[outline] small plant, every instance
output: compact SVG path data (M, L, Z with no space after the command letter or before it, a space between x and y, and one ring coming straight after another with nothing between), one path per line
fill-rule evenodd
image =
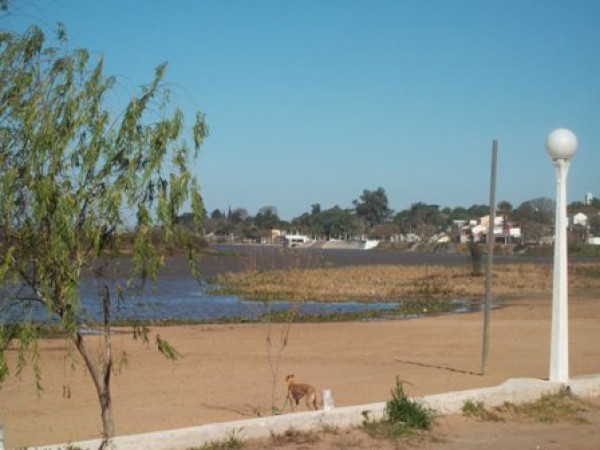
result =
M199 447L191 447L186 450L228 450L243 449L244 443L238 436L239 431L232 430L226 439L222 441L211 441L206 443Z
M463 414L471 417L479 415L481 410L485 408L483 402L478 402L476 403L471 400L468 400L464 402L462 409Z
M387 402L384 413L384 420L393 423L402 424L408 428L412 428L425 430L429 429L433 421L434 415L433 411L425 406L420 402L409 399L405 394L403 388L403 382L397 376L395 388L391 391L392 395L392 399Z
M280 326L279 333L276 333L274 321L272 320L271 313L272 311L270 302L265 302L268 311L264 318L266 326L265 349L271 375L271 411L272 415L277 415L282 412L275 404L276 400L277 382L279 379L279 368L281 357L288 344L290 331L296 315L297 309L293 308L286 312L287 318ZM285 409L285 402L282 408Z
M399 437L420 430L429 430L435 418L435 412L418 401L409 399L404 392L403 387L404 382L397 377L396 380L396 386L391 391L392 399L387 402L384 411L384 415L382 421L373 421L368 416L368 412L362 412L365 419L363 422L363 427L366 432L372 436L386 439Z
M463 405L462 409L463 415L471 417L483 421L502 421L502 419L496 414L485 407L483 402L478 402L476 403L471 400L467 400Z

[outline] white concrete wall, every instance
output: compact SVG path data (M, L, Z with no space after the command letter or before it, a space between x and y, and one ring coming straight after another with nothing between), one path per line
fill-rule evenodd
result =
M362 425L366 414L371 421L383 418L385 403L375 403L362 405L335 408L330 411L313 411L214 424L134 435L120 436L113 439L112 448L119 450L153 449L158 450L182 450L209 442L224 441L233 434L240 439L266 438L273 434L281 434L290 429L301 431L318 431L326 427L337 427L341 428ZM536 400L545 394L556 393L564 386L568 386L574 394L583 397L591 397L600 396L600 374L574 378L565 384L534 379L511 379L498 386L426 396L417 399L442 415L460 413L465 401L482 402L487 406L498 406L508 402L517 404ZM101 441L97 439L85 441L39 447L35 450L63 450L70 444L85 450L97 449Z

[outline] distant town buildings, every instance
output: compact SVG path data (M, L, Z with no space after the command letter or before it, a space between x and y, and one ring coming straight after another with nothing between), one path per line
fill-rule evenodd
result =
M437 205L415 204L411 209L399 213L396 218L373 227L365 227L364 222L357 222L351 210L331 209L336 213L324 217L321 211L307 213L290 223L277 220L274 224L250 218L243 219L232 213L226 215L213 213L210 218L211 226L207 227L205 237L208 242L236 242L252 244L276 244L291 247L305 247L314 246L326 248L371 248L379 242L395 244L406 244L411 248L451 249L455 244L480 243L488 242L490 215L484 215L487 209L483 205L476 211L465 211L457 217L479 217L465 220L447 220L452 216L446 211L441 214ZM551 199L539 198L517 209L505 208L494 218L492 239L496 244L521 247L541 245L553 245L553 227L554 205ZM589 191L583 198L584 202L572 202L568 222L570 242L574 245L600 245L600 203ZM264 219L263 214L259 213L256 218Z
M487 215L472 221L460 227L460 243L466 243L472 240L476 242L487 242L487 236L489 232L489 227L490 217ZM507 244L520 242L521 237L521 228L502 217L495 217L493 231L495 242Z

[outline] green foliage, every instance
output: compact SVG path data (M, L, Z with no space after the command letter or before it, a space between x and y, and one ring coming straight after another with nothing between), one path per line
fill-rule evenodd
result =
M311 234L318 236L324 236L328 238L336 238L358 232L358 226L352 211L347 209L341 209L338 205L326 210L321 210L320 205L314 205L311 214L306 213L292 221L294 226Z
M387 195L382 187L378 187L374 192L367 189L363 190L363 193L358 200L354 200L353 203L357 216L363 219L369 228L373 228L375 225L379 224L388 219L392 212L388 207L388 200Z
M177 226L177 214L184 205L192 204L195 222L201 223L204 213L197 180L188 170L187 161L192 154L184 139L183 113L178 109L168 114L168 92L161 86L167 64L159 65L151 82L127 102L123 114L113 116L114 106L107 102L116 79L104 75L102 57L94 61L85 49L68 50L65 28L60 25L57 33L58 47L48 46L43 32L34 26L22 35L6 32L0 33L0 237L0 282L6 287L27 286L26 295L22 289L7 289L0 300L2 305L37 303L45 307L49 317L59 321L70 338L76 335L81 318L78 291L82 271L98 268L97 260L117 251L118 235L127 225L129 211L135 212L137 219L133 233L133 276L155 280L165 251L151 236L160 229L166 244L186 245L190 243ZM194 157L208 132L203 114L198 113L192 131ZM35 337L19 336L21 351L33 351ZM3 331L0 335L0 350L15 336ZM6 368L0 351L1 374L6 376ZM174 356L162 343L159 347L169 356Z
M420 402L409 399L405 394L403 388L403 382L397 376L395 388L392 391L392 399L387 402L384 412L384 420L393 423L401 424L408 428L423 429L429 429L432 423L434 416L433 411L425 406Z
M375 437L387 439L392 438L396 438L417 431L430 430L435 418L435 412L418 401L409 399L404 392L403 387L404 382L397 377L396 380L396 386L391 390L392 398L386 402L382 421L374 421L369 418L367 412L362 412L365 419L363 422L363 428L369 434Z
M471 400L468 400L464 402L462 409L463 414L470 416L474 416L478 415L481 410L485 408L483 402L478 402L476 403Z
M174 360L178 359L181 355L169 342L161 338L158 333L155 338L156 345L159 352L169 360Z
M486 408L483 402L478 402L476 403L471 400L468 400L463 403L462 411L464 415L484 421L501 421L501 418L495 413Z
M192 447L186 450L233 450L240 449L244 447L244 442L238 436L238 431L232 430L226 439L222 441L213 441L206 443L199 447Z
M36 340L44 335L44 330L35 324L25 322L20 324L14 323L0 326L0 383L5 380L9 373L9 368L6 359L5 351L13 340L18 341L16 375L19 377L29 361L32 365L35 377L35 383L38 393L42 391L41 378L41 373L39 365L39 353Z
M98 298L103 310L103 352L90 348L80 330L84 321L79 296L79 282L84 271L103 278L106 258L119 255L120 235L128 224L128 216L133 213L137 219L131 234L133 268L125 284L129 287L135 281L156 280L167 249L176 246L183 248L190 258L190 268L194 269L195 243L190 237L191 227L178 226L178 215L184 205L192 204L195 229L199 229L205 214L197 180L188 169L188 160L197 154L208 131L203 115L198 113L192 129L193 153L186 143L182 110L168 108L168 91L161 87L167 64L157 65L153 79L128 101L122 114L112 115L116 107L109 102L116 78L104 75L102 57L94 61L85 49L69 50L65 28L59 23L56 47L48 46L43 31L33 26L22 35L0 31L0 279L1 289L0 308L25 313L0 322L0 382L10 374L4 352L12 341L18 342L17 376L29 361L33 367L37 388L41 390L36 327L29 323L32 304L41 305L79 352L94 382L101 408L104 444L114 435L110 393L110 378L114 366L110 335L110 292L106 282ZM176 359L180 354L157 334L156 347L167 358ZM124 285L117 285L111 292L119 301L124 299ZM148 343L148 329L136 328L135 336ZM119 369L127 363L124 353L117 361ZM119 260L111 257L112 266L118 266ZM153 239L158 229L163 239ZM18 329L12 329L12 323L20 323ZM116 274L120 267L110 267Z
M411 205L411 208L400 212L395 215L394 221L401 229L403 233L414 233L419 235L426 240L438 232L444 227L447 218L442 215L438 205L430 205L422 202L418 202Z

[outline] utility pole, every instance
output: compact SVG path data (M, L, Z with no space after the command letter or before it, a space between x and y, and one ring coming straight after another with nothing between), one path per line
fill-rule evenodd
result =
M482 365L481 372L484 376L487 372L489 345L489 325L491 298L492 282L493 256L495 240L494 236L495 216L496 173L498 144L497 140L493 140L491 171L490 188L490 210L488 227L487 244L488 248L487 257L486 273L485 292L484 317L482 355Z

